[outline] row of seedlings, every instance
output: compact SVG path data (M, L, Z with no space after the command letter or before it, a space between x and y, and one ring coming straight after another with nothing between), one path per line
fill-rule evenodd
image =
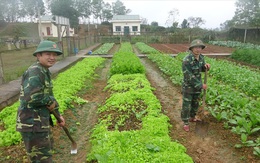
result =
M254 155L260 156L260 151L259 147L260 143L260 137L256 135L260 128L260 114L259 110L260 106L259 89L259 85L260 73L247 67L243 67L227 61L221 61L206 57L206 61L212 65L209 74L209 78L208 82L209 88L207 91L206 99L207 107L204 109L208 109L213 116L219 121L224 120L224 127L241 136L241 142L235 145L235 147L240 148L245 146L247 147L254 148ZM173 58L169 55L156 53L147 55L151 60L156 63L161 70L170 77L173 83L181 86L183 75L181 66L183 57L188 53L180 53L177 57ZM148 45L142 43L136 46L139 48L146 47L143 49L149 49ZM239 73L239 76L235 75Z
M106 100L104 105L98 108L99 118L99 123L94 128L91 137L92 148L87 157L87 161L110 162L179 162L193 162L191 157L186 154L186 148L177 142L173 142L169 136L169 118L162 113L160 102L153 93L154 88L151 87L149 82L146 78L145 73L145 69L141 63L139 58L133 53L131 43L122 43L119 51L114 54L113 60L110 71L110 78L106 87L105 90L110 92L110 97Z
M73 107L72 102L80 105L87 102L86 101L77 96L76 97L77 92L81 90L84 86L84 82L88 79L92 79L95 72L95 69L103 63L104 59L99 57L94 58L86 58L81 61L77 63L69 69L61 73L53 80L53 84L54 88L53 90L55 97L59 103L61 115L65 110ZM0 146L9 146L21 142L21 135L15 130L16 124L16 119L17 109L19 105L19 100L10 106L4 108L0 113L0 124L4 129L0 131Z

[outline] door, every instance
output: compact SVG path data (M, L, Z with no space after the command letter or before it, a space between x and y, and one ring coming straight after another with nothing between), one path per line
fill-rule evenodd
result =
M129 31L129 26L124 26L124 35L129 35L130 29Z
M51 27L48 27L46 28L47 32L47 36L51 35L50 28Z

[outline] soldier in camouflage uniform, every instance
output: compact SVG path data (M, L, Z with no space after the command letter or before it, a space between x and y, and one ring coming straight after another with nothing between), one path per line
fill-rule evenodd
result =
M18 109L17 116L16 130L20 132L25 145L26 150L31 162L42 162L47 163L52 162L52 152L53 142L51 130L49 125L54 126L50 115L53 110L54 110L60 115L62 122L58 125L63 126L66 124L64 118L59 114L58 109L58 104L54 97L52 89L53 87L51 79L51 74L48 68L54 65L56 61L57 56L62 54L62 53L54 42L50 41L42 41L38 46L36 50L33 54L37 58L37 62L30 66L25 72L22 77L21 87L20 94L20 105Z
M190 46L189 49L191 53L188 55L183 59L182 68L183 73L184 77L182 87L183 101L181 114L181 118L184 123L183 129L188 132L190 130L189 126L189 122L192 122L201 121L195 117L199 106L199 99L202 89L207 89L207 85L202 83L201 76L201 72L205 72L205 69L209 70L210 69L210 65L205 63L204 57L201 53L201 52L205 47L205 46L201 40L196 39L192 41Z

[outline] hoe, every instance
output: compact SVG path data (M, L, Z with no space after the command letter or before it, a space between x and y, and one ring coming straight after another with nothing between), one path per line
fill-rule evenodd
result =
M68 130L65 126L62 126L63 129L69 138L72 143L71 148L71 154L77 154L77 145L73 138L71 136ZM62 122L62 121L57 113L58 112L52 111L53 114L59 123Z
M198 113L198 115L201 119L201 122L196 122L195 131L195 133L203 137L205 137L207 135L209 124L205 119L209 113L207 112L209 111L205 111L205 103L206 95L206 91L204 88L203 93L203 101L202 106ZM207 68L205 71L204 80L204 84L208 83L207 82Z

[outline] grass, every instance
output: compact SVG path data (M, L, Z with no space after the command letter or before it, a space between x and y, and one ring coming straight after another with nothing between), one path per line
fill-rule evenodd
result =
M33 53L36 49L36 47L32 48L30 48L18 50L6 51L1 53L1 57L3 64L3 71L5 83L10 81L15 80L22 76L22 75L27 68L36 61L36 57L35 57L32 55ZM60 58L57 59L60 60Z
M24 45L21 45L21 49L16 50L6 50L8 49L6 45L7 44L0 44L0 61L2 60L3 66L2 64L3 68L4 84L10 81L15 80L22 76L22 75L27 68L36 61L36 58L32 55L33 53L36 49L37 45L33 44L28 44L26 49L25 47L24 49ZM87 38L81 38L80 40L80 44L79 42L72 39L70 39L71 51L69 56L67 41L65 38L62 41L64 57L67 58L65 57L76 55L73 53L74 45L76 45L76 47L80 47L79 50L86 48L86 47L94 44L88 37L86 41L85 39ZM63 59L62 56L61 56L57 58L57 62ZM12 49L16 48L12 44Z
M3 65L0 64L0 66L2 66L4 79L4 84L10 81L15 80L22 76L23 72L32 64L36 61L36 58L32 55L36 48L38 44L35 40L39 39L38 32L38 25L35 23L9 23L9 24L0 28L0 63L2 62ZM81 37L79 42L77 38L70 37L70 43L71 49L68 53L68 45L66 37L62 39L63 49L64 57L66 57L74 55L74 45L80 50L85 48L93 44L92 40L89 38ZM27 44L25 49L23 42L20 45L20 49L16 50L16 48L13 44L9 44L9 48L5 41L7 38L11 39L18 35L20 40L31 40ZM56 42L59 39L50 37L51 38L43 38L48 39ZM62 61L62 56L57 59Z
M0 52L11 51L15 50L14 51L22 49L33 48L37 46L39 44L37 43L28 43L28 41L25 47L24 42L21 42L17 45L19 49L17 49L15 45L13 43L9 42L8 43L4 42L0 42Z
M3 70L5 83L6 82L13 80L14 80L20 77L24 71L25 70L34 62L36 61L36 58L32 55L35 50L35 48L27 48L29 49L15 50L2 52L1 55L2 60L3 64Z

